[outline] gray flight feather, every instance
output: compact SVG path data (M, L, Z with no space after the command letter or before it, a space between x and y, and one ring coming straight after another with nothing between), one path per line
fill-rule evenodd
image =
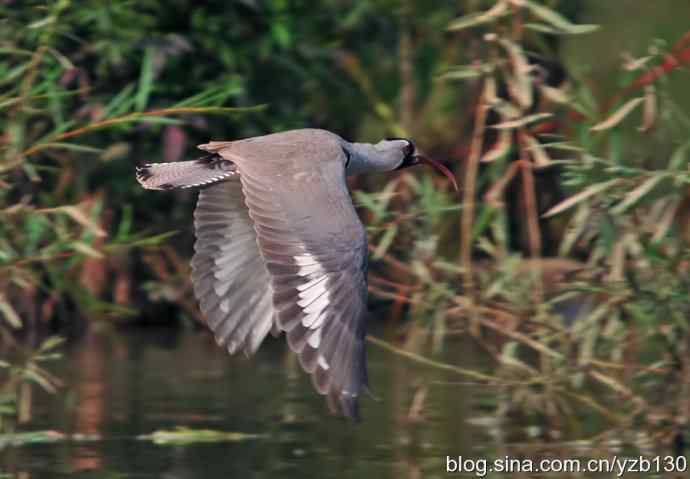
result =
M219 345L226 347L231 355L241 349L247 356L254 353L274 324L273 291L270 284L270 279L257 245L253 224L244 205L240 182L234 180L219 183L201 190L194 215L194 222L196 234L195 254L192 260L192 280L195 294Z
M350 418L359 418L358 398L367 383L366 356L364 344L367 309L367 249L366 234L352 204L345 181L346 175L372 171L392 170L400 166L411 143L406 140L383 141L376 144L349 143L332 133L323 130L303 129L229 142L212 142L198 147L211 155L200 161L148 165L138 170L137 177L144 187L163 189L212 184L201 190L195 214L196 244L192 262L194 291L216 339L232 353L240 349L252 355L270 329L285 331L290 348L299 355L301 366L311 375L316 389L328 398L328 403L340 409Z
M234 164L216 155L208 155L196 160L179 162L146 164L136 168L136 178L145 189L170 190L168 189L198 187L214 183L234 176L238 173Z

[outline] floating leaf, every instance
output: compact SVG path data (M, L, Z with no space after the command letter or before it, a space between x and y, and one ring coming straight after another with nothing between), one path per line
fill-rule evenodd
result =
M59 431L49 430L44 431L13 432L0 434L0 450L7 446L20 446L28 444L50 443L68 439L69 436ZM15 476L7 476L11 478ZM1 472L0 477L2 477Z
M447 29L450 31L457 31L468 28L473 27L490 22L508 13L508 6L506 1L499 1L496 5L486 12L479 12L466 15L451 22Z
M605 120L592 127L590 131L602 131L613 127L620 123L628 114L644 101L644 97L638 97L628 101L610 116Z
M566 210L590 197L602 192L618 183L620 179L615 179L600 183L597 183L566 199L548 210L543 216L544 218L552 216Z
M652 191L659 183L666 178L666 174L657 174L652 176L628 193L620 203L610 210L614 214L619 214L624 212L631 206L639 201L646 195Z
M142 440L150 441L160 445L181 445L199 443L230 442L236 442L265 437L265 435L223 431L204 429L194 429L183 427L178 427L174 430L160 430L149 434L137 436L137 439Z

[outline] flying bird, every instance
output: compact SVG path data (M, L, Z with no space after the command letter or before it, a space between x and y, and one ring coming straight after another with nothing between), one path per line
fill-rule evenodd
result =
M196 239L191 267L193 288L208 326L214 333L217 343L233 354L239 351L252 356L270 331L277 335L285 331L289 346L298 356L302 368L311 375L316 390L327 397L330 407L355 420L359 419L358 396L368 384L364 341L367 309L367 242L365 230L357 215L346 185L346 176L370 172L398 170L421 163L431 164L449 177L457 189L453 175L443 165L418 154L411 140L399 138L387 139L374 144L348 142L332 132L316 129L301 129L234 141L214 141L199 146L207 155L191 161L147 164L136 169L136 179L145 189L166 190L196 187L200 189L194 216Z

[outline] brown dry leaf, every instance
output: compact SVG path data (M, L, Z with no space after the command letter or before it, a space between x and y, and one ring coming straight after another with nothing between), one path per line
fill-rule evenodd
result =
M476 26L487 23L508 13L508 5L506 1L499 1L490 9L485 12L472 13L454 20L446 29L450 31L456 31Z
M14 308L4 295L0 295L0 312L4 316L6 320L12 328L17 329L22 328L22 322L20 317Z
M512 143L512 132L508 129L504 129L499 131L497 138L493 145L483 155L480 160L482 162L488 163L507 155L510 150Z
M671 205L665 210L663 215L657 224L656 229L652 238L652 243L657 243L663 239L673 223L679 206L681 202L673 201Z
M623 66L624 70L629 71L634 71L639 69L645 66L654 56L647 56L639 58L633 58L628 54L624 54L624 62Z
M662 174L655 174L630 191L620 203L610 210L612 214L620 214L636 203L653 190L660 182L666 178L666 174L660 173Z
M512 129L521 127L545 119L554 115L551 113L544 112L542 113L538 113L507 121L492 125L491 127L495 129Z
M644 102L643 107L643 119L642 124L638 127L638 131L645 132L652 128L655 122L657 115L657 97L654 85L647 85L645 88Z
M97 250L90 245L80 241L72 243L72 248L77 251L87 256L98 259L101 259L105 256L101 252Z
M511 96L524 109L528 108L533 104L532 78L530 75L531 68L521 47L517 44L507 39L502 38L499 41L507 51L511 62L513 76L506 75L506 83Z
M549 166L553 163L551 159L542 146L539 141L532 136L524 135L525 140L528 144L528 150L532 158L534 163L537 168L544 168Z
M55 208L43 209L37 210L37 212L44 213L64 213L71 217L75 221L80 224L89 231L98 237L105 237L107 234L101 227L88 216L82 208L83 203L80 205L68 205Z
M555 103L559 104L563 104L570 103L571 99L563 88L559 88L547 86L542 84L540 87L541 92L545 98Z
M620 182L620 179L615 179L604 182L594 184L556 205L547 211L542 217L546 218L557 214L572 207L588 198L606 190Z
M613 127L617 125L631 112L644 101L644 97L638 97L628 101L605 120L592 127L590 131L602 131Z

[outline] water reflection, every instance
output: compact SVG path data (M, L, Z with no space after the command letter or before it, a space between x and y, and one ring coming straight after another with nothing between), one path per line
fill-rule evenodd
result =
M231 358L217 348L206 332L172 333L168 330L136 329L118 333L92 333L68 346L67 357L57 365L56 374L65 380L65 393L55 397L37 391L34 396L34 416L31 429L54 429L81 436L82 441L30 445L0 452L0 462L4 471L29 478L82 477L136 477L197 478L213 476L270 475L309 477L418 477L443 474L445 454L473 454L474 448L488 438L481 427L470 426L464 421L470 412L472 388L464 386L428 386L432 383L447 384L450 379L444 373L420 367L369 345L370 379L378 400L365 397L362 402L364 422L358 426L329 414L325 401L313 391L309 378L302 373L283 341L270 339L254 359ZM237 442L167 446L137 440L137 436L176 426L264 434L263 438ZM466 367L480 360L469 346L448 348L461 354ZM421 421L408 418L416 394ZM423 402L418 395L428 390Z
M229 477L400 478L445 477L446 456L475 458L498 457L573 457L578 455L607 457L612 450L593 451L592 444L550 444L537 434L531 436L524 431L547 427L531 419L493 416L491 412L510 398L496 389L458 380L457 376L410 362L369 344L370 380L378 399L362 398L363 424L356 425L329 414L325 401L313 391L309 377L304 374L283 341L270 338L254 359L231 358L216 346L208 333L159 329L134 329L122 332L92 333L68 346L65 359L58 364L55 373L65 381L65 390L56 397L35 389L33 396L31 430L52 429L75 435L75 440L10 448L0 451L0 477L33 479L52 478L190 478ZM256 434L262 437L231 442L160 445L137 437L160 430L172 430L179 426ZM437 359L468 368L480 368L487 360L472 344L451 339ZM407 345L428 357L430 341L412 341ZM583 477L564 474L549 477Z

